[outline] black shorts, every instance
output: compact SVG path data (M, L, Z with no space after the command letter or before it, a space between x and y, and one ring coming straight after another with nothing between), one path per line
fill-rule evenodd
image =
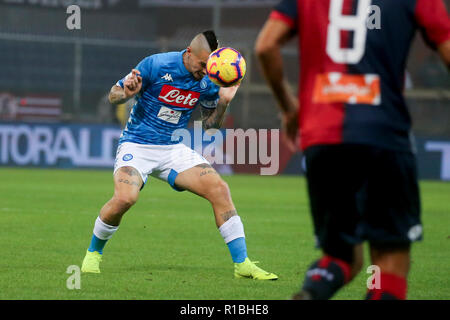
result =
M313 218L315 233L319 246L328 254L338 256L346 260L343 256L352 252L353 246L367 240L372 246L380 248L394 248L409 247L411 241L422 240L422 227L420 217L420 200L417 175L416 159L414 153L395 151L372 146L343 144L341 145L325 145L308 147L305 152L306 162L306 172L311 211Z

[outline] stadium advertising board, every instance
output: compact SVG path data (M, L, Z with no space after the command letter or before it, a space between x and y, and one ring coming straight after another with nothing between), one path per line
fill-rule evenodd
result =
M144 7L164 6L175 7L212 7L218 4L223 7L271 7L275 5L280 1L276 0L223 0L218 3L216 1L206 0L139 0L139 6Z
M114 164L115 154L121 130L118 126L109 125L79 125L45 124L2 122L0 126L0 166L20 166L70 168L112 168ZM270 130L263 131L268 135L242 130L221 130L223 138L219 139L217 135L212 137L205 134L198 135L194 127L186 131L187 137L183 142L200 151L196 145L199 141L203 154L213 165L227 169L229 173L247 173L264 174L264 168L272 174L304 174L302 152L292 153L283 143L283 137L278 135L278 131ZM450 140L420 137L416 139L416 143L420 178L427 179L450 180ZM253 135L256 140L257 149L249 140ZM217 161L217 159L228 159L232 157L230 161ZM252 154L252 150L256 150L256 155ZM216 141L221 146L216 146ZM230 143L230 139L235 142Z
M117 147L117 142L121 132L119 128L112 126L39 124L26 124L28 123L14 124L0 124L0 161L1 165L16 166L61 167L112 167L114 163L115 148Z
M215 6L217 1L205 0L0 0L0 4L9 5L17 5L51 9L67 7L70 5L78 5L81 9L94 10L104 10L106 9L121 10L125 9L130 10L159 7L211 7ZM222 0L218 4L223 7L273 7L279 0Z
M0 4L11 5L17 5L34 7L49 8L65 8L71 5L76 5L83 9L90 9L97 10L117 7L126 2L122 0L0 0ZM136 5L137 1L130 1Z

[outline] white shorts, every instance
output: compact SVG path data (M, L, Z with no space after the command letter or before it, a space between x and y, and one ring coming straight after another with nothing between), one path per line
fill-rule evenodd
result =
M144 186L147 181L148 175L156 177L169 183L176 191L184 191L175 186L175 179L179 173L203 163L209 164L209 162L202 156L182 143L171 145L152 145L140 144L128 142L124 142L118 146L114 167L114 175L120 167L129 166L134 168L140 173Z

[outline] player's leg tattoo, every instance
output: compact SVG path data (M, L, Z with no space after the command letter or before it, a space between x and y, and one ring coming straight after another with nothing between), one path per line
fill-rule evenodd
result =
M130 185L134 185L135 186L140 187L140 183L134 181L130 181L126 179L122 179L122 178L118 180L118 182L125 183Z
M203 169L205 169L200 172L200 176L203 176L207 174L217 174L217 172L208 164L200 164L196 166L199 167Z
M122 177L117 180L117 182L122 183L128 184L128 185L140 187L141 186L141 182L139 181L140 175L138 171L135 168L127 166L119 169L120 172L125 174L129 176L131 178Z
M228 221L230 218L237 215L237 211L235 210L231 210L226 212L220 214L220 215L222 218L224 222Z
M137 170L135 168L131 167L124 167L120 168L121 171L128 174L130 176L139 176L139 174Z

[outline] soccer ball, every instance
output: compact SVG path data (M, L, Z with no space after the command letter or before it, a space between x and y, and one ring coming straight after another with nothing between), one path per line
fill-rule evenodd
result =
M246 62L242 55L236 50L230 47L223 47L217 49L210 54L207 63L207 74L211 81L217 85L223 87L228 87L236 85L242 80L246 72Z

